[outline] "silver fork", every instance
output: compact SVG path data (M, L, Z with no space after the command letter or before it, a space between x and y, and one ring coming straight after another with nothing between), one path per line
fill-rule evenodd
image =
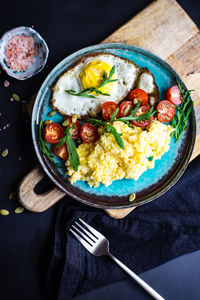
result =
M103 235L88 224L86 222L79 218L80 222L85 226L80 225L78 222L75 222L76 226L72 225L73 229L69 228L72 233L83 246L92 254L96 256L100 256L105 255L109 256L111 258L129 275L143 288L155 299L160 300L166 300L161 296L152 288L144 281L138 276L119 260L113 255L110 253L109 248L109 242Z

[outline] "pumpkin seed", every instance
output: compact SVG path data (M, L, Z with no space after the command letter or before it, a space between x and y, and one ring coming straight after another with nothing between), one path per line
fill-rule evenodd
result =
M18 207L14 210L16 211L14 212L18 214L23 212L24 211L24 207Z
M6 157L8 154L8 149L6 148L1 154L2 157Z
M80 116L78 114L74 114L73 116L72 114L72 123L76 123L77 119L80 119Z
M69 122L70 121L66 120L61 124L65 127L68 126Z
M130 194L129 198L129 202L133 202L135 200L136 196L136 195L137 194L133 193L131 194Z
M48 113L49 118L50 117L53 117L56 113L56 111L52 111Z
M91 117L96 117L97 116L96 112L92 111L90 111L88 112Z
M70 163L68 159L65 163L65 167L66 165L67 167L70 166Z
M105 131L105 128L102 126L101 125L98 129L98 133L101 135L103 135Z
M43 123L46 125L50 124L51 122L52 124L52 120L50 119L48 120L47 120Z
M127 106L124 111L124 116L127 116L130 111L130 107L128 106Z
M9 214L9 211L5 209L0 209L0 214L5 216Z
M16 193L17 192L11 192L9 195L9 200L11 200L15 197Z
M12 94L12 98L16 101L20 101L20 97L16 94Z
M135 105L138 104L138 100L136 99L135 98L133 102Z

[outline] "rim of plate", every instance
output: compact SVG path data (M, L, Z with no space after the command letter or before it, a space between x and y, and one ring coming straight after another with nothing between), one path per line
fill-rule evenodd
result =
M134 51L136 53L142 54L146 56L151 56L152 59L161 63L161 65L171 73L181 82L185 89L187 89L184 83L176 72L171 66L158 56L149 51L136 46L119 43L107 43L103 44L98 44L83 48L71 54L65 58L59 63L55 66L46 78L40 88L36 97L32 113L31 127L32 133L32 137L33 143L37 157L44 171L47 175L53 182L59 188L68 195L76 200L85 204L91 206L98 208L107 209L119 209L135 207L145 204L154 200L169 190L179 179L184 172L189 162L194 146L196 135L196 123L195 119L194 108L190 117L191 123L190 125L192 129L191 143L188 147L188 152L185 153L178 167L178 171L162 184L159 191L155 191L148 195L148 197L138 203L130 202L126 204L122 205L109 205L109 203L105 205L95 203L90 200L86 200L74 194L69 191L60 183L58 181L49 167L46 160L40 153L37 141L37 132L36 125L38 125L37 121L39 116L41 102L40 100L42 96L43 92L49 81L54 74L57 69L62 66L65 62L75 58L80 55L85 55L94 51L101 50L118 49L122 50L124 47L124 50ZM91 200L93 194L91 194Z

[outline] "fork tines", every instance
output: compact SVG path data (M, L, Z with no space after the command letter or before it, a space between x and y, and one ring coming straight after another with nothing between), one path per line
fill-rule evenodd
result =
M75 222L75 225L72 225L72 228L70 228L71 233L75 236L80 243L89 251L91 250L92 246L96 243L99 238L101 234L88 224L81 219L79 217L79 221L85 226L83 226L77 222Z

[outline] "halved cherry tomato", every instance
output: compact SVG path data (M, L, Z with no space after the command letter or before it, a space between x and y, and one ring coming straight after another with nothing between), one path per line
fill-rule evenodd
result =
M182 102L182 96L179 88L177 85L175 86L170 87L168 91L167 90L167 94L166 96L167 100L174 104L175 105L180 105Z
M66 144L63 144L63 145L57 148L57 145L54 145L53 150L54 148L54 154L61 158L61 159L66 160L67 160L68 156L68 152L67 149Z
M136 89L132 90L129 94L128 99L129 101L133 101L133 103L135 99L136 100L141 103L142 107L143 106L148 104L148 96L146 92L144 90L140 89ZM135 102L134 104L136 104Z
M98 128L91 124L92 123L86 122L88 123L83 124L80 134L81 137L83 141L87 143L91 143L96 142L99 138L99 134L97 129Z
M140 121L132 120L132 123L136 126L140 127L144 127L150 124L151 121L149 120ZM150 107L147 105L145 106L141 106L136 112L134 116L139 116L143 114L147 111L150 111Z
M124 101L124 102L120 104L119 109L119 113L120 117L124 117L130 115L131 110L134 108L133 102L131 101Z
M107 101L109 102L105 102L102 106L102 116L105 120L109 120L112 116L115 111L118 107L118 106L115 102ZM116 117L116 119L119 115L119 111Z
M64 131L61 125L57 123L51 123L47 125L46 126L44 131L44 135L47 142L50 143L54 144L58 143L61 138L63 137L64 133Z
M80 121L77 120L74 124L72 121L72 118L71 117L67 117L69 118L64 119L70 123L66 126L69 128L73 127L72 126L72 125L76 128L72 129L71 134L72 134L72 138L75 139L79 137L82 125L81 125Z
M157 112L158 110L157 116L160 122L165 123L166 123L172 120L175 114L175 107L171 102L167 100L162 100L164 101L159 102L157 106Z

